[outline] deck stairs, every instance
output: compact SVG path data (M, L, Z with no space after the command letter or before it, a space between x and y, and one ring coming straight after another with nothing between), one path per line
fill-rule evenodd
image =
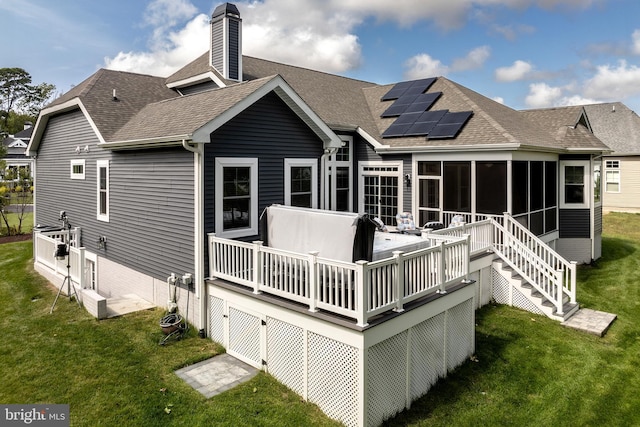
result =
M502 224L494 221L493 250L499 257L492 264L494 274L499 275L504 302L511 305L546 316L552 319L564 322L579 310L579 305L576 301L576 263L565 260L550 247L506 213ZM496 281L494 279L494 294Z
M559 314L557 307L552 301L547 298L504 260L499 259L494 261L492 267L495 274L499 274L508 284L512 288L507 298L509 298L509 305L517 306L524 309L545 315L550 318L561 322L565 322L579 310L579 303L571 303L569 295L563 294L562 302L563 306L562 314Z

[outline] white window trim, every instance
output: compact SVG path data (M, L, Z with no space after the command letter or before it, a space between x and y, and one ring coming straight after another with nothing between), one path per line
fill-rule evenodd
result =
M70 165L70 177L71 179L80 180L85 180L86 172L86 161L83 159L77 159L75 160L71 160ZM78 166L78 165L82 166L82 173L74 173L74 166Z
M403 161L360 161L358 164L358 190L359 194L358 199L358 206L359 212L364 212L364 175L375 176L393 176L398 178L398 200L397 213L402 212L404 204L403 195ZM366 171L367 168L374 168L376 167L392 168L394 167L398 169L395 171Z
M307 158L309 159L288 158L284 158L285 200L285 205L290 206L291 204L291 167L311 167L312 178L311 187L311 194L312 208L316 209L318 206L318 200L317 163L317 159Z
M258 235L258 158L234 158L218 157L215 161L215 225L216 235L220 237L234 238ZM223 203L223 168L228 167L246 167L250 167L250 210L251 208L250 225L248 228L236 229L224 232L223 213L222 209Z
M592 177L590 173L591 169L589 161L559 161L560 173L560 185L559 189L560 191L559 198L560 204L559 209L582 209L590 207L590 202L593 198L591 180L592 182ZM565 166L579 166L583 167L584 173L583 179L584 185L584 192L583 203L565 203Z
M96 209L97 215L97 220L107 222L109 222L110 206L110 181L109 160L98 160L96 163L96 181L97 203ZM100 168L106 168L106 214L101 214L100 209Z
M603 185L604 183L604 191L608 193L621 193L621 188L622 184L621 179L621 172L619 168L608 168L610 169L605 169L604 174ZM616 191L612 191L608 190L608 185L607 185L609 182L618 184L618 190ZM618 177L616 181L609 181L608 178L609 172L613 173L613 174Z

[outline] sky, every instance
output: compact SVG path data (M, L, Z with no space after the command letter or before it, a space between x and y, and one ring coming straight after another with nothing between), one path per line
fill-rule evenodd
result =
M242 17L244 54L382 84L441 75L515 109L525 109L619 101L640 112L640 0L256 0L234 2ZM21 67L31 74L33 84L50 83L55 85L58 93L64 93L87 78L101 67L167 77L206 51L209 44L209 19L219 0L0 0L0 16L5 37L0 52L0 67Z

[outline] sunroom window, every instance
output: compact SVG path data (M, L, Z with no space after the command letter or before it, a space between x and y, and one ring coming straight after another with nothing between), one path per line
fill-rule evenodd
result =
M215 221L216 225L216 234L230 238L256 235L258 231L258 200L258 160L254 158L217 158L215 171L216 207Z

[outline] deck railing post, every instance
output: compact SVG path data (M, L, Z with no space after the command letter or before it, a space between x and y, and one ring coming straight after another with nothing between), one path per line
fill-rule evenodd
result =
M404 312L403 303L405 295L404 291L405 289L404 255L403 251L393 251L392 253L395 260L396 280L393 280L392 288L393 290L393 295L396 301L396 306L394 310L397 312Z
M464 262L464 280L465 284L470 282L469 277L470 253L471 253L471 235L469 234L464 234L465 239Z
M439 258L439 262L437 267L438 269L438 276L439 284L440 288L438 292L442 294L447 293L446 288L446 273L445 246L444 241L440 240L438 244Z
M367 268L367 261L356 261L355 278L356 278L355 285L357 296L357 305L356 310L357 324L362 327L366 326L368 322L368 298L369 284Z
M577 303L576 302L576 270L577 262L575 261L571 261L570 264L569 268L570 276L569 280L570 292L570 302L573 304Z
M317 306L318 280L318 267L317 258L319 254L319 251L313 251L308 253L308 259L309 267L307 271L308 276L309 296L309 311L314 312L318 312Z
M214 241L215 235L215 233L208 233L207 236L208 236L209 258L209 277L213 277L216 270L215 269L215 262L216 254Z
M264 259L262 252L263 241L253 241L253 258L252 262L253 276L253 293L257 294L261 293L260 288L262 284L263 261Z
M78 275L79 273L78 282L80 290L84 289L85 287L85 273L84 275L85 270L86 256L86 251L84 247L80 247L79 249L78 247L79 253L79 264Z
M561 270L556 270L555 279L556 284L555 285L556 297L556 301L555 301L557 309L557 315L564 315L563 306L563 298L564 294L563 283L563 278L564 272Z

